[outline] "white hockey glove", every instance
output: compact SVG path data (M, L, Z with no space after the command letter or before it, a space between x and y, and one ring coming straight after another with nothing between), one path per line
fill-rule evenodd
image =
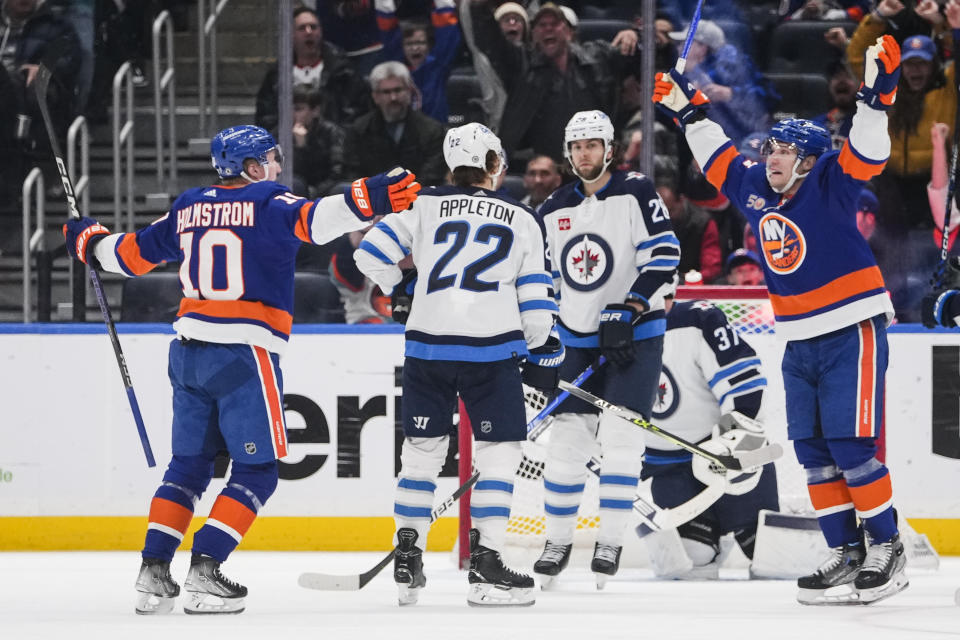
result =
M731 455L735 452L749 451L759 449L768 443L762 424L735 411L723 415L713 429L713 437L699 446L712 453ZM724 493L731 495L744 495L758 486L763 467L754 467L740 471L727 470L700 456L694 456L692 462L693 475L701 482L708 486L724 485Z

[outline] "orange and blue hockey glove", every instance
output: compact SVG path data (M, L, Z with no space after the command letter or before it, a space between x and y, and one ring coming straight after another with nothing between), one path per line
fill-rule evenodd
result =
M900 62L901 54L899 46L892 36L885 35L877 39L875 44L867 48L865 55L864 77L857 94L857 100L862 102L874 109L881 110L888 110L895 102L900 72Z
M111 231L99 224L97 220L88 217L70 218L63 227L67 250L70 256L77 259L86 264L90 264L89 259L97 242L105 238Z
M706 117L706 108L710 102L706 95L699 91L688 78L673 68L669 73L657 73L654 94L652 99L658 109L672 119L682 129L690 124Z
M375 216L404 211L409 208L416 199L421 188L414 174L400 167L396 167L388 173L382 173L371 177L357 179L344 189L346 203L353 213L362 220L371 220Z

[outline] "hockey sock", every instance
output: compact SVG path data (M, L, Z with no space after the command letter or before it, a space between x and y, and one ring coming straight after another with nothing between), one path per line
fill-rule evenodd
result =
M427 535L429 530L436 486L436 481L446 457L449 438L445 436L437 438L405 438L401 454L401 465L395 497L394 512L396 528L414 528L418 534L416 546L425 550Z
M514 485L513 481L522 456L520 442L492 442L476 441L476 463L480 476L471 493L470 513L473 526L480 531L480 545L498 551L502 550L512 501Z
M629 522L641 468L644 448L643 432L635 426L617 418L609 419L600 418L600 434L602 458L602 470L599 480L599 505L600 523L597 540L598 543L622 547L624 532Z
M258 512L275 490L278 482L278 469L276 461L264 464L252 465L234 462L228 483L217 498L205 523L195 534L192 549L193 553L207 555L223 563L240 542L254 521Z
M864 528L870 535L872 542L879 543L888 541L897 533L897 529L892 504L892 488L890 476L887 468L874 457L853 469L845 470L844 474L856 512L863 523Z
M169 562L182 541L194 514L194 508L208 485L213 474L213 460L197 456L173 456L162 481L152 500L148 518L148 528L142 553L143 558L156 558Z
M858 540L859 535L852 499L846 483L838 468L834 466L807 469L808 489L812 504L816 512L819 525L829 547L838 547Z
M597 416L593 414L582 414L564 413L556 416L550 431L544 473L544 504L547 539L558 544L572 544L576 526L577 514L584 489L587 471L585 465L596 445L595 435Z

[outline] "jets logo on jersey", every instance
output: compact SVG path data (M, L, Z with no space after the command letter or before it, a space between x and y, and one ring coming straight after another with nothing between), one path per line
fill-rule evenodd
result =
M564 246L561 256L560 264L564 280L574 289L580 291L586 291L594 289L602 285L610 276L613 270L613 254L608 243L598 235L588 233L575 236Z
M806 253L805 238L797 225L778 213L769 213L761 218L759 225L759 238L763 253L768 266L775 272L781 274L789 274L799 268L803 261Z
M663 365L661 371L657 395L652 409L652 413L655 419L664 419L672 415L676 410L679 404L680 398L680 390L668 367Z

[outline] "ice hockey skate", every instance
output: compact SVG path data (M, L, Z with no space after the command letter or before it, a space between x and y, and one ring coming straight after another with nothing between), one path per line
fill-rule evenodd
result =
M145 558L142 563L136 583L136 589L138 596L135 609L136 613L142 615L169 614L174 607L175 599L180 594L180 587L173 579L170 573L170 563L154 558Z
M189 593L189 599L184 605L185 614L236 614L242 612L245 607L244 599L247 594L247 588L225 577L220 570L220 562L211 557L199 554L192 555L190 570L184 584L184 589Z
M909 585L909 581L905 573L906 557L904 546L898 533L892 537L889 541L877 544L870 544L866 552L866 558L855 580L854 585L858 593L860 603L869 604L885 599L903 590Z
M532 569L540 578L541 589L548 590L554 586L560 573L565 569L569 562L572 550L572 544L560 544L547 540L544 550Z
M419 535L415 529L403 527L397 531L398 542L394 559L394 579L398 587L398 601L401 606L415 604L419 597L420 590L425 586L426 580L423 571L422 550L415 545Z
M807 605L838 605L855 604L859 602L859 596L853 584L865 561L866 553L863 543L859 542L832 548L828 559L812 574L798 578L798 602Z
M529 606L535 604L534 585L533 577L515 572L504 565L500 553L479 544L479 529L470 529L471 562L468 579L470 586L467 599L469 606Z
M591 571L595 573L597 589L602 590L610 576L614 575L618 572L620 557L623 547L604 544L597 542L595 545L593 558L591 562Z

